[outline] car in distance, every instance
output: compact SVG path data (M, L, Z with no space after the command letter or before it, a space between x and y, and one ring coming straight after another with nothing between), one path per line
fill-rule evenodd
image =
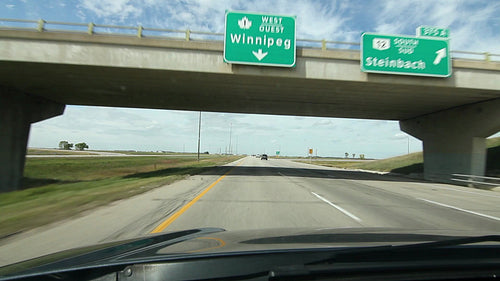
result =
M268 160L268 158L267 154L262 154L261 156L261 160Z

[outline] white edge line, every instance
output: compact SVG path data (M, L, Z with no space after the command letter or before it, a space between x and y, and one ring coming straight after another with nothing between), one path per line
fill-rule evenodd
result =
M495 220L500 221L500 218L484 214L456 207L444 204L421 198L417 198L417 199L441 206L446 207L464 212L470 213L476 215L488 218Z
M336 205L319 195L314 192L310 192L318 198L323 201L340 211L346 215L359 222L361 222L361 219L344 209L339 206Z

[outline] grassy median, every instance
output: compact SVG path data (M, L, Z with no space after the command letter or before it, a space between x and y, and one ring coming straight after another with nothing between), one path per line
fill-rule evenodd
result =
M92 157L86 158L28 158L26 162L23 186L23 190L0 194L0 238L26 230L70 217L87 210L118 200L130 197L204 171L237 160L239 156L210 156L198 162L196 157L155 157Z

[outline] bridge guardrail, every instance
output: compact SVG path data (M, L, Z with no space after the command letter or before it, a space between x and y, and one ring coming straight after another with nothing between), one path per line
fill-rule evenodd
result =
M482 187L489 188L500 187L500 178L471 175L461 174L452 174L451 180L459 182L464 183L471 187Z
M41 19L37 20L9 19L0 18L0 30L29 30L43 32L71 32L92 34L103 34L129 36L170 39L182 39L187 41L194 40L205 40L222 41L225 33L220 33L200 31L171 29L145 27L141 25L135 26L104 25L92 23L76 23L53 21L48 21ZM360 43L354 42L335 41L323 39L304 39L298 38L297 45L301 47L306 47L315 48L319 45L322 50L335 49L340 48L331 48L328 46L349 46L343 49L350 49L359 50ZM487 61L500 61L500 54L495 54L487 52L478 52L451 50L452 58L471 59L477 59ZM171 36L174 34L179 34L176 36ZM62 26L67 28L60 28Z

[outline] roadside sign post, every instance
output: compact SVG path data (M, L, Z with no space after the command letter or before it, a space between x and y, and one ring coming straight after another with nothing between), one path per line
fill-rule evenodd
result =
M228 63L285 67L294 67L296 62L296 31L295 16L288 16L241 12L230 11L226 11L225 20L224 53L224 61Z
M368 72L420 76L449 77L451 74L451 61L448 39L410 36L388 35L368 33L363 33L361 40L361 71Z

